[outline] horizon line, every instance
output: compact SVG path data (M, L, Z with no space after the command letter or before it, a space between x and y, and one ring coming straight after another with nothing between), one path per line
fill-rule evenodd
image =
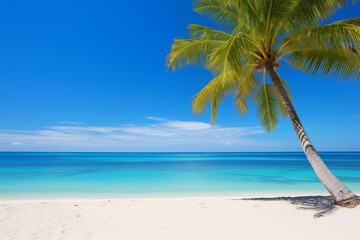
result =
M220 152L202 151L186 151L182 152L170 151L156 151L152 152L142 151L133 151L129 152L121 151L1 151L0 149L0 153L301 153L306 154L302 151L243 151L235 152L231 151L227 152L218 151ZM327 151L319 151L317 152L324 153L329 153L327 152L338 153L348 152L353 153L360 153L360 150L340 151L333 151L329 150Z

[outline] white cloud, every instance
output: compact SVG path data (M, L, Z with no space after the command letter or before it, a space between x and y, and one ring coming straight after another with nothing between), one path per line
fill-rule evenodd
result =
M168 121L164 118L157 117L149 116L145 118L148 118L146 119L157 121Z
M180 130L191 131L195 131L200 130L211 129L211 124L201 122L197 122L189 121L188 122L182 121L167 121L162 124L163 125L171 128L182 129Z
M229 150L233 151L248 150L250 146L256 148L260 141L262 145L271 144L263 141L250 139L252 135L264 134L264 130L259 127L226 127L216 126L212 127L209 123L193 121L183 121L154 117L146 117L153 122L146 124L131 124L108 127L98 126L52 126L37 130L30 131L12 130L0 130L0 150L8 150L5 143L11 141L13 145L19 145L25 143L22 150L33 151L43 150L46 151L218 151Z
M191 131L196 130L210 129L212 127L211 124L202 122L188 121L177 121L169 120L164 118L154 117L146 117L147 119L156 121L161 122L161 125L166 126L172 128L180 129L185 130Z
M82 122L70 121L60 121L57 123L62 124L77 125L84 125L85 123L86 122Z
M123 128L115 127L78 127L60 126L53 126L47 128L58 131L71 133L72 132L90 132L107 133L111 133L117 131L119 131Z
M131 127L125 127L121 130L127 133L138 135L149 136L153 136L153 137L157 136L162 137L169 137L174 136L174 133L170 131L168 130L170 129L163 129L156 126L148 127L139 127L135 126Z

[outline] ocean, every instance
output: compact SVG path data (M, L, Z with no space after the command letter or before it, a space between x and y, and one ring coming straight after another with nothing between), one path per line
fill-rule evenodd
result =
M66 153L24 152L0 152L0 199L37 198L75 198L139 197L202 196L217 196L221 195L230 196L260 193L266 194L279 193L319 193L328 194L316 176L306 158L304 153L300 152L232 153ZM320 155L333 173L346 185L355 192L360 193L360 152L321 152Z

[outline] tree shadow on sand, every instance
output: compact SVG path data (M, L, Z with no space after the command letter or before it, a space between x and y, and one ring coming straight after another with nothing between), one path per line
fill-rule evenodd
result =
M300 196L298 197L283 197L251 198L243 198L240 200L247 200L268 201L286 201L290 202L290 203L298 206L297 210L298 209L305 210L310 210L317 211L316 215L315 213L313 218L317 218L325 216L326 214L330 214L333 213L336 207L333 200L331 196Z

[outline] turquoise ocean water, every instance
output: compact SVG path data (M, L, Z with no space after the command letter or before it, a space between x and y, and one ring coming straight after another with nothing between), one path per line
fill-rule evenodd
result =
M287 192L285 193L304 192L328 193L317 178L303 153L44 153L22 152L0 152L0 199L68 197L121 197L144 196L207 196ZM319 154L336 176L355 192L360 193L360 152L324 152Z

